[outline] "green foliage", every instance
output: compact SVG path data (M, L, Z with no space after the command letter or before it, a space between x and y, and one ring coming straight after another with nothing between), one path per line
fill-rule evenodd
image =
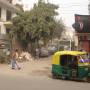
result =
M55 30L57 30L56 28L60 26L61 24L56 21L54 17L59 14L56 11L57 8L58 10L58 6L53 4L43 2L42 0L39 0L38 4L35 4L33 8L34 9L29 10L31 11L26 11L19 14L17 17L13 18L12 23L13 21L13 24L11 34L13 36L18 40L19 40L24 47L26 47L28 43L36 43L36 41L38 45L38 41L41 40L46 44L51 38L52 40L52 37L54 37ZM58 30L60 30L59 28Z
M60 39L62 32L65 31L65 27L63 22L61 18L60 20L58 20L56 24L56 29L55 27L53 38L55 38L55 37Z

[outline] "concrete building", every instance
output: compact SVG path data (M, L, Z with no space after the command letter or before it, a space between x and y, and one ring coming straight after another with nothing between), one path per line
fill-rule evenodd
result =
M11 29L10 30L11 23L12 25L11 19L17 15L17 14L20 10L17 8L12 4L12 0L0 0L0 59L2 56L5 57L7 52L10 51L11 51L12 45L11 46L11 41L8 36L8 32L9 33Z
M18 12L19 8L18 10L13 4L12 6L12 0L0 0L0 34L5 34L9 32L9 28L8 28L11 23L11 21L12 17L15 17L17 12Z

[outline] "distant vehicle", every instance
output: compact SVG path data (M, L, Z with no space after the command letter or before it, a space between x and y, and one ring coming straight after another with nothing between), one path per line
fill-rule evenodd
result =
M43 47L40 49L40 53L39 56L42 57L48 57L49 55L49 53L47 49Z
M72 42L70 41L64 40L60 40L58 44L58 51L67 50L72 50Z
M54 54L57 50L57 46L52 44L48 46L48 51L50 55Z

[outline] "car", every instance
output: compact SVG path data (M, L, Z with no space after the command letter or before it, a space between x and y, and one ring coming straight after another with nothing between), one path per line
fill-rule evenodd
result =
M49 56L49 52L48 52L47 48L42 47L40 50L40 52L39 56L42 57L48 57Z
M48 51L50 55L54 54L57 50L57 46L55 45L49 45L48 47Z

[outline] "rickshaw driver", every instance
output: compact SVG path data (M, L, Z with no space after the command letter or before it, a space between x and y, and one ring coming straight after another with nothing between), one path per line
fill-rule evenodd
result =
M90 82L90 62L89 64L90 60L90 59L88 59L86 55L87 53L86 52L74 51L59 51L55 53L52 60L52 74L53 78L69 79L72 80L81 80L85 81Z
M87 64L89 63L84 61L88 59L84 56L80 56L82 55L78 56L77 56L79 63L79 65L89 65Z
M82 56L77 56L77 59L83 63L84 63L84 60Z

